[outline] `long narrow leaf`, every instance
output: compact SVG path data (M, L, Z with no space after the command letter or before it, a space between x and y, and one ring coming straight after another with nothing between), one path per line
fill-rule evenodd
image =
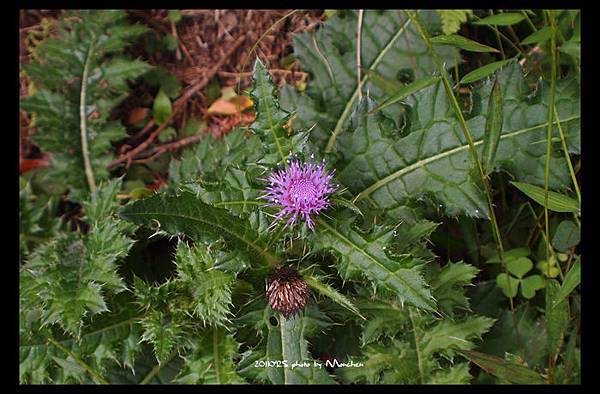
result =
M548 191L548 209L557 212L564 212L577 213L580 209L578 202L574 199L566 195L551 191ZM522 182L510 182L517 188L540 205L544 206L544 189L540 187Z
M482 164L486 175L489 175L493 171L496 152L502 131L503 117L503 100L500 89L500 85L498 81L498 77L496 77L489 99L487 115L484 133L484 137L482 151Z

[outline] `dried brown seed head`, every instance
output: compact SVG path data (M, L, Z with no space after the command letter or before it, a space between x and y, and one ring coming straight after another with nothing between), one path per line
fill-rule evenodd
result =
M267 294L271 308L275 311L279 311L286 318L298 312L304 308L308 301L309 297L309 292L308 285L299 273L294 268L288 267L280 267L274 272L267 290Z

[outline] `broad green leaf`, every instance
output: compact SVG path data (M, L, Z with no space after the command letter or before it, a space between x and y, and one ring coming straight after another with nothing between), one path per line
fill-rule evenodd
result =
M504 273L500 273L496 278L497 285L501 288L503 292L507 297L512 298L516 297L520 281L513 277Z
M579 284L581 280L580 262L580 258L577 257L573 266L570 270L566 276L564 281L560 289L556 295L553 305L555 307L562 303L569 295Z
M432 202L448 215L462 214L482 218L487 217L487 203L478 183L471 154L443 88L438 84L422 90L411 96L415 103L411 112L411 130L405 138L393 138L385 119L367 115L374 105L367 97L356 110L350 129L338 138L339 149L343 156L344 167L338 163L339 178L356 196L355 201L367 200L390 214L394 209L414 200L424 200ZM545 175L543 162L545 153L541 142L545 140L544 133L546 106L539 104L530 105L524 98L527 91L520 66L515 63L501 71L498 77L502 87L504 103L503 130L496 153L496 168L508 171L521 180L529 179L543 185ZM480 113L467 121L476 149L482 149L486 109L492 83L488 82L473 94L481 99ZM553 188L565 187L570 181L566 164L562 157L554 157L549 182ZM572 114L572 125L578 135L579 115ZM572 113L574 106L559 99L566 113Z
M533 263L529 258L525 257L521 257L516 259L512 259L506 262L506 266L508 271L515 275L516 277L521 278L528 272L533 268Z
M160 89L157 95L154 100L153 107L153 116L156 124L160 125L166 121L171 115L172 111L172 106L171 101L167 95Z
M552 243L553 247L562 252L568 252L570 248L574 247L579 243L580 239L580 229L573 221L569 220L562 220L559 224L555 231L554 235L552 239Z
M311 140L321 147L326 146L333 132L340 135L344 135L350 116L358 102L358 88L356 58L357 24L358 17L356 11L348 10L327 20L317 31L297 34L294 37L294 53L305 71L311 74L305 94L300 94L289 86L285 86L281 92L281 102L283 107L289 111L298 111L293 121L294 129L308 129L314 126L311 132ZM435 69L435 64L418 32L404 12L395 10L364 10L362 28L361 68L378 72L382 77L404 83L409 83L431 75ZM364 75L362 86L363 96L367 91L371 97L379 101L388 94L366 75ZM437 13L431 9L420 12L427 29L431 31L442 27ZM442 60L450 64L454 63L457 52L456 48L442 47L437 51ZM398 103L385 109L399 129L401 115L404 111L401 105Z
M416 92L433 84L437 83L440 79L439 77L429 76L420 79L416 81L404 86L390 97L386 99L378 106L373 110L371 112L379 111L384 108L399 101Z
M508 26L513 25L525 20L525 16L521 13L511 12L506 13L502 13L486 17L477 21L473 22L473 24L478 25L485 25Z
M577 213L581 210L576 200L566 195L549 190L548 193L548 209L557 212L564 212ZM544 188L534 185L522 182L509 182L529 197L539 204L545 207L545 192Z
M507 262L511 260L529 256L532 252L527 248L515 248L508 250L504 251L503 257L505 262ZM501 263L501 260L498 254L496 253L485 262L488 263Z
M510 59L489 63L470 72L463 76L458 84L467 84L475 82L480 80L489 76L513 60Z
M568 303L556 303L561 288L560 284L555 279L550 279L546 281L546 294L545 323L548 336L547 342L548 352L552 355L554 355L560 351L564 338L566 329L569 322L569 308Z
M193 238L209 241L213 241L223 238L231 247L246 251L253 261L261 262L271 266L280 262L280 258L268 251L256 231L248 226L246 221L231 215L228 211L205 204L190 192L184 192L179 195L157 195L143 200L139 200L124 207L120 211L120 216L126 220L153 227L157 230L166 232L173 235L185 234Z
M520 280L521 292L526 299L530 299L534 297L537 290L545 287L546 282L542 276L538 275L532 275Z
M313 367L313 361L308 352L308 345L306 339L304 338L306 327L305 317L297 315L288 319L279 314L277 317L273 316L268 323L267 358L273 365L267 367L267 375L272 383L277 384L332 384L335 382L329 376L324 368ZM300 364L295 366L295 363Z
M507 361L499 357L475 351L463 350L457 350L457 352L461 354L487 372L491 374L515 384L544 384L545 380L536 372L522 365Z
M356 202L364 200L392 214L394 210L410 202L429 201L447 215L464 215L481 218L487 218L488 205L482 191L469 148L443 88L438 84L421 90L409 97L414 103L410 119L411 129L406 137L398 138L391 132L388 120L381 114L368 115L375 104L366 97L356 109L349 129L337 139L342 159L337 166L339 180L354 193ZM523 79L521 67L516 63L500 71L498 75L503 96L503 128L496 152L495 167L511 173L520 181L532 180L528 183L544 184L545 170L544 130L547 111L542 95L542 104L534 104L525 98L529 91ZM475 90L473 96L477 98L479 111L466 121L476 149L480 150L483 142L488 100L493 83L489 80L480 88ZM578 95L567 80L557 84L557 98L565 112L560 118L564 126L571 127L562 120L571 119L574 145L579 132ZM564 157L554 157L552 163L549 184L551 188L565 188L571 181ZM567 97L573 100L568 104Z
M408 302L420 308L435 310L435 302L420 273L416 268L403 268L403 262L411 257L405 257L401 259L393 259L386 254L386 250L393 235L393 230L375 229L372 233L364 235L352 229L347 223L339 222L328 222L319 218L317 226L316 250L332 250L340 259L337 264L338 273L345 279L356 278L358 274L364 274L375 286L385 288L395 294L401 303Z
M464 50L474 52L500 52L496 49L479 43L462 36L455 34L451 34L449 35L443 35L432 37L431 40L432 44L437 45L448 45L463 49Z
M488 110L485 127L481 161L486 175L488 175L493 171L496 152L501 137L503 120L503 100L498 81L498 78L496 77L489 97Z
M526 45L537 44L544 42L551 38L551 26L545 26L525 38L521 42L522 45Z
M579 59L581 56L581 52L580 43L575 42L571 41L568 41L564 43L559 47L559 51L563 53L571 56L576 59Z

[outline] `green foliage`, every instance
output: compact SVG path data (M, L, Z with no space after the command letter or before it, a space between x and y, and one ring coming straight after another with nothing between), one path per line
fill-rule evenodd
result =
M339 256L337 267L338 271L343 280L356 279L361 273L376 286L392 291L402 304L406 301L416 306L435 311L435 303L416 266L423 262L411 256L405 256L393 259L386 256L386 248L393 237L394 229L374 228L370 234L364 235L357 231L352 229L348 223L340 222L327 223L320 221L320 230L314 246L316 251L323 250L331 250Z
M356 59L357 15L355 11L348 10L341 15L336 15L328 19L322 28L314 32L297 34L294 38L294 52L306 71L310 73L312 79L303 95L286 86L281 90L282 106L289 111L294 111L297 115L292 123L295 129L312 129L310 137L318 146L325 147L332 132L337 134L348 127L349 116L353 111L358 101L358 89ZM377 71L382 77L404 83L409 83L431 74L435 68L433 60L429 55L415 27L403 12L366 10L363 17L362 32L363 37L368 37L368 44L363 43L361 51L361 64L363 68ZM385 91L367 78L362 87L363 92L367 92L377 101L385 96ZM394 127L399 129L403 127L402 114L404 109L397 103L386 110L394 122ZM438 16L434 11L422 11L428 30L433 31L441 28ZM449 63L454 61L456 49L443 47L438 50L443 60Z
M398 139L389 133L384 115L367 115L375 104L367 98L356 108L350 128L338 138L338 148L343 156L343 166L339 162L340 177L357 196L356 200L367 199L378 208L391 210L417 199L424 199L438 205L449 215L465 215L482 218L487 217L487 205L477 177L472 171L473 167L472 158L443 88L439 83L413 94L414 102L411 114L411 130L406 137ZM544 185L545 146L535 142L544 140L547 109L544 96L538 98L541 102L526 101L525 96L528 92L519 66L514 64L503 69L498 76L503 94L503 128L496 152L494 170L501 169L524 181ZM484 138L488 99L493 84L489 81L473 93L474 106L482 110L466 121L476 146L480 149ZM570 182L566 164L563 157L553 157L549 185L554 188L566 188ZM564 125L572 130L578 130L579 116L578 97L573 97L571 103L567 104L563 95L558 101L564 111L560 118ZM565 81L558 85L567 86L572 82ZM559 89L557 98L566 90Z
M127 81L136 79L150 69L144 61L130 59L123 54L124 49L137 37L147 29L143 26L127 24L124 11L92 11L81 12L77 23L65 19L61 21L60 38L45 40L36 50L40 61L28 65L25 69L36 85L36 92L21 103L21 108L35 115L37 131L33 137L37 145L43 150L52 153L52 161L48 170L50 179L64 189L69 188L73 200L83 200L90 190L90 182L85 173L86 164L83 156L89 156L90 168L96 184L108 178L107 164L114 158L111 149L111 142L126 137L126 131L119 121L110 119L110 113L128 94ZM87 146L83 145L82 140L86 141Z
M473 15L473 10L436 10L440 17L442 22L442 27L443 33L447 35L456 33L460 29L460 25L465 22L466 22L469 17Z
M116 271L116 260L125 256L133 243L127 236L132 227L127 223L117 220L111 214L115 207L114 198L121 181L112 180L102 189L92 196L92 200L86 203L88 213L87 218L91 226L89 235L78 233L63 233L58 235L49 242L37 248L22 267L20 276L24 290L21 301L24 308L39 310L43 325L58 324L67 333L80 338L85 317L109 311L104 293L115 294L125 290L125 284Z
M255 122L218 138L208 136L170 162L167 186L151 193L131 168L125 188L117 177L106 182L111 134L98 132L112 122L108 114L127 93L127 83L147 70L145 63L129 60L122 53L125 46L145 29L126 24L123 12L82 11L72 27L63 26L61 40L45 40L36 52L43 63L30 66L38 91L23 104L34 113L40 147L54 154L50 172L71 191L70 199L80 201L71 231L56 217L61 211L50 191L58 189L40 175L20 182L20 379L21 383L362 384L580 383L580 305L579 208L552 211L547 235L540 221L537 203L544 186L566 198L580 168L580 86L578 77L569 72L556 81L555 105L566 140L564 151L556 125L553 130L549 179L545 186L547 123L551 84L544 78L532 84L516 58L497 53L476 43L494 43L494 27L522 22L525 13L501 13L482 21L488 25L462 40L454 34L472 12L419 12L436 44L434 49L452 72L457 94L465 91L460 85L492 77L468 88L463 115L492 190L486 197L467 142L429 49L404 11L365 10L362 25L360 92L356 66L357 12L339 9L314 32L295 35L294 56L309 75L307 90L277 89L263 63L256 59L250 92L256 113ZM280 208L267 205L263 197L270 171L286 166L291 154L303 160L324 158L337 186L328 208L315 217L314 232L303 226L268 228ZM287 318L272 309L265 292L275 268L295 267L311 290L307 305ZM182 85L158 67L144 76L155 99L155 123L168 119L171 100L179 96ZM574 42L578 12L558 12L560 33ZM496 210L504 252L498 255L490 227L487 196ZM458 48L491 51L475 60L484 66L470 73L471 62L462 66ZM88 75L83 109L94 115L79 119L82 76ZM95 132L86 154L81 148L81 126ZM574 203L551 194L550 204L570 207ZM98 189L90 194L90 169L84 158L88 156ZM173 10L168 19L175 25L182 16ZM528 14L537 26L545 22L533 12ZM293 286L281 290L289 298Z
M55 217L57 210L57 199L51 196L43 195L35 195L32 190L31 183L23 178L19 178L19 184L20 188L19 193L19 223L20 227L19 244L20 255L23 257L29 254L36 244L48 240L54 236L61 227L61 222Z
M84 204L86 214L85 219L90 227L87 234L76 232L59 233L46 243L39 246L30 254L20 270L21 344L21 381L42 382L51 376L49 365L56 356L76 364L74 357L43 340L44 336L61 338L62 345L76 354L93 355L95 364L101 369L107 359L117 359L117 348L124 347L122 362L133 369L133 354L137 351L130 337L132 330L129 311L124 310L126 324L120 324L120 314L111 307L111 301L127 287L117 271L117 261L126 256L133 242L130 237L133 226L117 219L114 214L116 206L115 196L121 184L120 180L111 180L94 194ZM85 370L74 369L71 374L51 378L59 381L82 380L85 376ZM100 321L109 320L116 326L99 336L94 333ZM59 334L55 327L61 329L64 334ZM87 349L92 351L79 353Z

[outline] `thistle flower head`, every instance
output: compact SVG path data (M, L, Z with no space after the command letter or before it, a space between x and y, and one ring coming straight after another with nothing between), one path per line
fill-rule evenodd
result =
M270 306L273 310L278 311L286 318L300 311L307 304L309 297L309 292L307 283L297 271L291 267L280 267L274 272L267 290L267 294Z
M274 227L277 222L284 217L290 215L285 226L294 225L297 221L304 219L310 229L314 231L314 222L311 215L317 214L329 206L328 195L337 189L330 183L333 176L333 171L328 173L325 169L325 161L318 165L311 161L307 163L301 162L294 157L287 168L273 171L267 180L271 184L266 190L266 194L262 197L270 202L266 205L281 207L281 211L277 215L269 228Z

